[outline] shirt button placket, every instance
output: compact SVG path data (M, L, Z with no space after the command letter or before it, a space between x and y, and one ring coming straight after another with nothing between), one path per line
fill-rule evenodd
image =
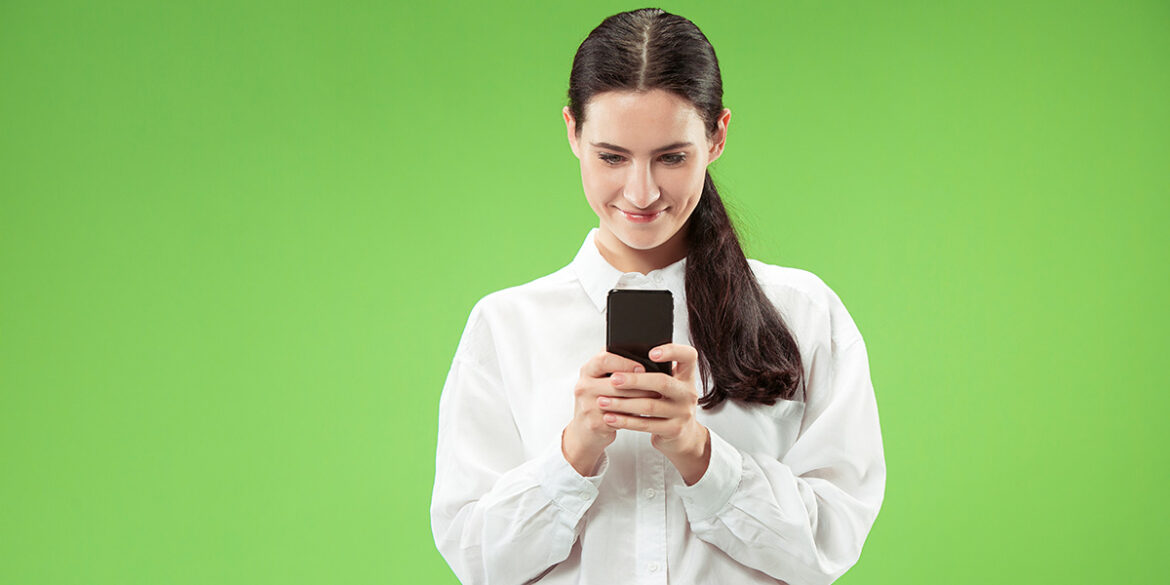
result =
M639 445L638 452L637 491L644 497L638 498L637 507L637 572L639 576L638 582L650 585L664 585L667 581L666 558L667 550L665 481L665 456L651 446L648 435Z

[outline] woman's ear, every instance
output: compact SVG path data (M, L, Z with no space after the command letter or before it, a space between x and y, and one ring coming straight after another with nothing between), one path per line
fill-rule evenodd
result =
M563 109L563 117L566 123L567 129L567 135L570 146L575 156L580 160L580 154L578 150L578 139L576 132L575 120L569 107L565 106Z
M724 149L726 140L730 116L730 110L725 108L721 113L718 119L718 128L716 133L711 142L711 147L709 151L709 159L708 163L713 162L720 157Z

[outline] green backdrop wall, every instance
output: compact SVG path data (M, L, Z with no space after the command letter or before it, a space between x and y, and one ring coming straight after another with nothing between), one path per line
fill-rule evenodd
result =
M560 115L576 45L608 14L642 6L628 3L36 2L6 0L0 11L0 583L455 583L432 541L428 516L439 392L469 309L484 294L550 273L569 262L595 218L586 203ZM1170 523L1166 364L1170 189L1170 8L1165 2L784 2L667 2L659 6L695 20L717 48L732 116L727 151L711 170L741 227L750 257L815 272L840 294L867 340L889 464L887 495L860 562L840 583L1158 583Z

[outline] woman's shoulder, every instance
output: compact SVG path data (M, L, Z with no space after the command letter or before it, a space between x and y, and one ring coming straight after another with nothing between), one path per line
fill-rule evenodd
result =
M468 315L466 328L470 331L477 330L480 337L494 337L492 330L518 331L533 327L540 328L544 324L565 320L566 316L588 313L595 309L570 266L565 266L553 272L526 282L485 293L474 303Z
M491 363L494 359L495 347L509 338L515 338L515 332L523 329L524 325L549 318L553 311L577 294L580 288L572 279L572 275L564 268L521 284L510 286L484 294L471 306L455 358L463 358L482 363Z
M814 272L801 268L771 264L754 259L747 259L763 291L788 319L802 321L802 325L829 333L837 343L845 343L861 336L852 318L836 291Z
M828 308L831 298L836 296L832 289L816 274L808 270L800 268L766 263L762 261L749 258L748 262L756 277L757 281L769 296L777 295L790 297L792 301L811 303L820 307Z
M568 265L551 273L520 284L509 286L486 293L477 300L472 309L472 315L497 316L520 310L528 312L547 307L555 307L570 300L579 300L580 287Z

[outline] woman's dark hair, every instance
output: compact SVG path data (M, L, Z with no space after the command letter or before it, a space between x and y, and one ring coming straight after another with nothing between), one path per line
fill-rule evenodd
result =
M685 285L692 342L698 351L700 376L714 385L698 402L705 408L714 408L729 398L749 403L774 404L777 398L794 400L804 372L796 341L754 277L722 201L708 171L700 198L688 221ZM705 125L709 139L718 132L718 117L723 111L721 74L713 47L702 32L689 20L654 7L615 14L605 19L583 40L574 57L568 91L569 107L575 119L576 131L580 136L588 100L606 91L647 91L659 88L682 97L694 105Z

